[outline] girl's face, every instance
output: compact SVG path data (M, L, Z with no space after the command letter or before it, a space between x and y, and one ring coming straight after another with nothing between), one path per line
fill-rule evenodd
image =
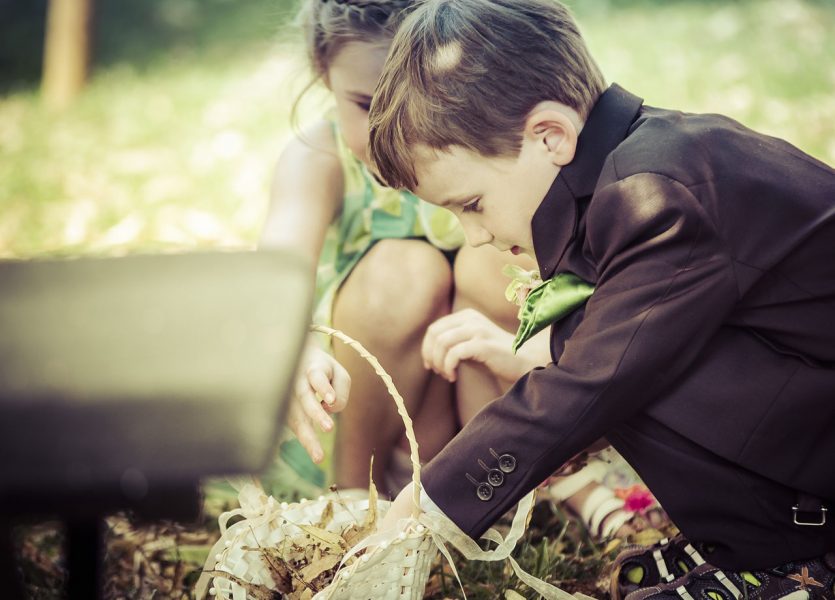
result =
M327 73L327 84L335 98L338 123L347 145L357 158L367 165L369 164L367 153L368 137L368 113L372 95L383 69L383 65L389 48L388 44L360 42L350 42L341 49L332 61Z

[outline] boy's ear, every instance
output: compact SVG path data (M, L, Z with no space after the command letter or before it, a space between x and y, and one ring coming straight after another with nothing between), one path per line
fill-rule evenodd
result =
M540 151L547 152L549 160L554 164L561 167L570 163L574 159L579 133L579 128L576 117L561 109L561 105L550 106L553 103L541 103L531 112L526 120L524 136L527 140L536 144Z

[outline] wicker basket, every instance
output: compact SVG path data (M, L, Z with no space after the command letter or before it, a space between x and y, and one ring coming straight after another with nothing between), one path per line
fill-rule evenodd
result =
M395 388L390 377L375 358L357 342L337 330L313 325L312 330L338 339L349 345L368 361L383 381L395 402L406 429L413 469L414 508L409 525L393 539L371 535L349 550L342 559L331 584L311 596L315 600L411 600L423 597L432 564L440 551L449 562L456 577L456 569L445 544L450 543L468 559L490 561L507 560L521 580L548 600L576 600L581 595L573 596L524 572L510 555L518 539L523 535L534 498L533 492L520 502L510 533L504 539L494 530L489 530L484 537L498 544L494 550L484 550L443 515L422 513L419 508L420 488L420 467L417 444L410 417L406 412L403 400ZM274 590L278 589L258 548L281 548L283 542L300 534L303 526L318 523L333 495L291 504L277 502L254 484L241 486L239 497L241 508L222 514L219 520L221 537L209 554L204 572L196 588L197 599L204 599L210 580L215 577L210 593L225 600L251 600L259 597L247 592L247 584L254 584ZM334 513L325 529L337 534L352 523L362 522L369 508L369 496L347 498L343 496L333 503ZM391 503L378 500L377 511L382 516ZM227 528L229 520L239 516L245 517ZM374 546L372 551L358 554L368 546Z
M408 600L422 598L431 566L439 552L428 529L418 522L420 489L418 448L410 418L406 412L403 400L377 359L356 341L339 331L315 325L311 330L339 339L354 349L368 361L383 381L392 397L403 420L410 445L415 495L414 500L413 524L393 539L374 542L377 548L358 557L356 553L372 541L361 542L346 554L331 584L314 596L318 600L344 600L353 599ZM212 550L206 565L215 575L211 593L219 598L241 600L254 597L238 581L264 586L274 590L276 586L258 548L281 547L283 541L303 533L298 524L317 524L332 497L323 496L316 500L305 500L294 504L279 503L267 496L257 487L250 485L240 489L241 508L220 516L221 538ZM339 502L331 502L335 512L325 529L337 534L352 523L361 523L369 508L369 498L347 498L343 496ZM197 587L197 598L204 597L209 578L204 575ZM382 517L390 502L378 501L377 510ZM227 529L228 520L239 515L245 517ZM219 570L233 576L227 579L218 574Z
M412 532L402 534L371 553L349 558L339 570L332 584L314 596L317 600L322 599L392 598L415 599L422 597L431 566L437 552L425 527L418 524ZM215 571L229 572L236 580L276 589L267 565L259 552L252 550L261 547L281 548L283 541L301 534L299 524L317 523L331 498L323 497L317 500L308 500L288 505L274 502L268 507L271 512L240 521L224 532L224 546L215 556ZM337 510L326 529L337 534L352 523L364 519L369 503L367 499L343 500L343 508ZM254 597L247 594L244 586L216 574L213 591L217 597L243 600ZM382 510L388 503L380 502L377 510ZM297 557L283 553L286 561Z

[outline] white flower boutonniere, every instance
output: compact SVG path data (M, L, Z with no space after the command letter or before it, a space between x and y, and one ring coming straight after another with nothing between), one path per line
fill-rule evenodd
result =
M528 271L516 265L508 264L502 269L502 273L512 279L505 291L505 296L508 301L513 303L520 307L520 312L525 303L528 295L531 291L542 283L539 271L535 269Z

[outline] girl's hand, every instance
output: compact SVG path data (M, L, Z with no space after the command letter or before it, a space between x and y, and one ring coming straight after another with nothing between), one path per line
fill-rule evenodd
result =
M425 368L431 369L449 381L456 381L456 370L460 362L470 360L484 364L496 377L506 381L513 382L535 367L547 362L547 357L533 356L523 348L514 356L512 349L513 335L494 323L479 311L472 309L465 309L440 318L429 326L423 340L422 353Z
M347 405L351 381L347 372L330 354L310 343L306 349L295 385L293 397L289 409L288 424L315 463L321 462L325 455L315 430L317 424L321 431L330 431L334 425L333 419L328 415L343 410Z

